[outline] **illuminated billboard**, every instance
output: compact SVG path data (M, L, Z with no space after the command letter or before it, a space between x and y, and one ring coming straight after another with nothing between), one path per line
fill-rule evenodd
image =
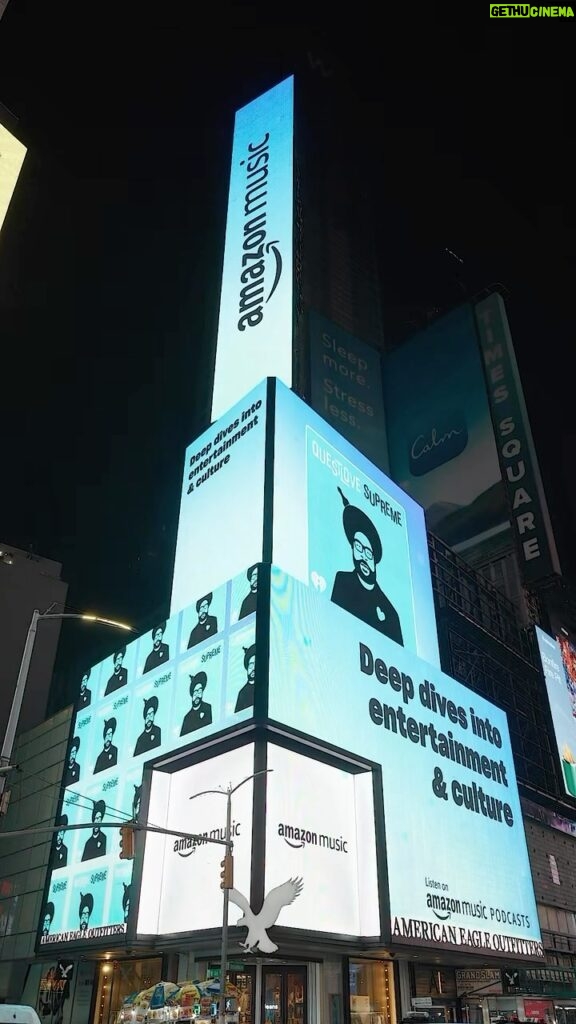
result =
M368 771L351 773L268 742L266 746L266 763L269 773L266 782L265 894L297 879L297 898L283 907L278 925L340 935L376 936L380 934L372 774ZM153 772L149 810L150 821L172 831L184 830L206 839L149 834L146 841L137 929L139 935L178 934L221 926L222 896L218 881L224 847L210 840L225 838L226 788L254 775L254 744L249 744L170 774ZM234 850L234 891L230 897L228 924L238 924L242 899L250 900L253 864L259 862L263 851L253 850L252 821L253 783L249 781L234 793L231 827ZM259 952L273 951L266 935L259 936Z
M532 960L544 958L507 720L503 711L369 626L280 570L273 567L271 589L269 719L319 739L344 752L359 755L381 766L385 833L376 840L385 846L388 878L383 942Z
M436 623L423 509L279 380L263 381L188 448L186 455L178 530L171 610L174 614L198 593L258 562L274 563L428 661L439 664Z
M388 457L382 383L381 354L313 309L308 315L308 332L310 351L310 383L311 405L323 418L380 469L388 471Z
M264 515L264 485L267 388L264 380L187 448L184 466L171 601L171 615L187 606L195 593L216 587L251 564L261 562Z
M475 312L502 475L505 484L522 579L528 585L560 571L556 548L516 360L504 302L500 294L494 293L475 306Z
M387 423L390 474L397 483L425 508L427 527L466 559L473 561L512 545L509 515L494 436L472 305L465 304L440 318L384 358L384 389Z
M277 376L290 386L292 382L293 264L293 187L294 79L289 77L236 112L232 155L211 418L215 419L221 416L265 376Z
M25 146L0 122L0 232L23 164L27 150ZM0 18L2 12L0 8Z
M226 851L225 845L159 834L148 834L142 876L137 930L139 934L174 934L215 927L222 924L222 891L219 885L219 865ZM231 780L236 784L254 774L254 749L252 743L173 773L153 772L148 818L161 827L221 840L225 838L227 801L225 791ZM253 783L249 781L234 794L231 834L234 842L234 886L249 896L252 853L252 817ZM238 908L230 906L230 924L239 916ZM191 800L196 794L221 788L222 792L203 795Z
M439 665L439 656L427 540L423 509L317 414L280 382L276 382L275 403L273 521L273 562L335 604L428 661Z
M565 791L571 798L576 798L576 648L566 634L553 638L535 625L536 634L551 713L559 760Z
M280 923L284 926L336 934L368 937L380 935L373 781L372 771L352 773L281 747L268 744L267 767L273 769L267 780L265 892L269 892L288 878L299 877L304 885L299 897L284 910Z
M211 592L199 591L193 603L164 622L157 622L150 631L127 645L120 644L108 658L84 672L79 683L77 709L65 772L58 833L54 841L46 900L42 913L40 946L76 940L97 939L124 933L130 906L133 862L120 859L120 830L106 827L106 823L120 823L139 814L144 765L151 760L253 716L255 676L255 612L248 575L244 572ZM89 827L72 829L73 824Z

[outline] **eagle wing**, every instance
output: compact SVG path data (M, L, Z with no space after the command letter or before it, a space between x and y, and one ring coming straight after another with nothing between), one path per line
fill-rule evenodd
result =
M248 901L244 895L234 888L229 889L229 899L240 908L243 912L253 918L253 915Z
M271 927L276 921L283 906L291 904L300 894L303 888L303 880L300 878L293 878L272 889L265 898L262 908L258 917L258 922L264 928Z

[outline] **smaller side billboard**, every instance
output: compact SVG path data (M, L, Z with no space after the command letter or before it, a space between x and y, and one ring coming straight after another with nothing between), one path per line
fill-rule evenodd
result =
M310 375L311 405L322 417L381 470L388 471L388 461L380 353L313 309L309 314L308 325L310 352Z
M539 627L535 626L536 634L553 724L559 763L565 791L570 796L576 799L576 648L566 633L553 638Z

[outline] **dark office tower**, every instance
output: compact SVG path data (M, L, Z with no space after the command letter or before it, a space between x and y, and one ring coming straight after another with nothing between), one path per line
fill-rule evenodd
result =
M375 234L372 202L375 192L366 157L370 134L363 106L353 100L341 84L338 73L323 78L317 66L308 68L296 79L295 94L296 286L300 285L301 310L305 317L312 310L322 314L344 330L366 343L378 348L383 345L380 287L375 251ZM297 351L305 347L306 325L296 320Z

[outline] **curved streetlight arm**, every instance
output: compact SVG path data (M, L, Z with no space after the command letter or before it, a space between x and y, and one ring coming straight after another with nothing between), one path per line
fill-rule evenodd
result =
M97 622L127 631L136 632L131 626L102 617L86 613L54 612L49 611L44 612L34 609L27 634L5 734L0 755L0 767L5 768L10 765L16 731L19 719L31 661L37 629L38 621L42 619L65 619L74 618L86 621ZM3 813L2 796L5 788L6 772L0 772L0 817Z

